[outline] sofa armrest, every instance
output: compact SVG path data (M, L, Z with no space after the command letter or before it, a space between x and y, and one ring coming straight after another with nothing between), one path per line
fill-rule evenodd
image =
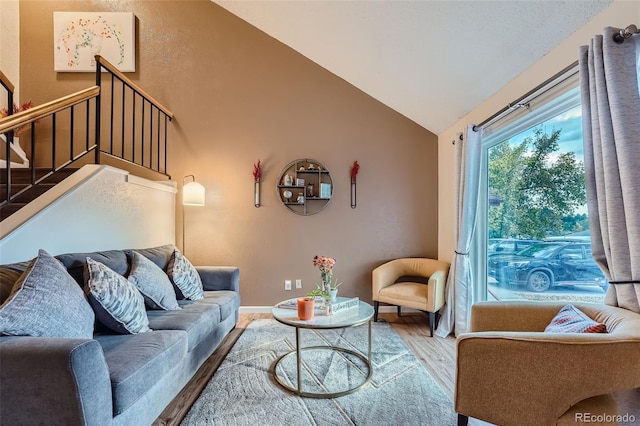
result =
M223 290L227 290L239 292L239 268L228 266L197 266L196 268L201 278L203 284L204 290L208 291Z
M0 394L2 398L0 409L0 418L3 424L19 424L80 425L110 424L113 418L111 385L108 369L102 348L96 340L34 337L2 336L0 340Z
M461 334L457 340L457 356L455 398L455 409L458 413L497 424L539 425L555 424L556 420L574 404L589 397L640 386L640 338L622 338L614 334L555 334L531 332L478 332Z

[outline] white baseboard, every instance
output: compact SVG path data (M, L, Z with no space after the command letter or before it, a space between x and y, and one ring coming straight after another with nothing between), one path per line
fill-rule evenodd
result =
M272 306L240 306L239 311L240 313L245 314L271 313ZM379 313L397 313L397 306L387 306L380 306ZM401 312L408 312L406 313L415 312L420 312L419 310L408 308L403 307Z

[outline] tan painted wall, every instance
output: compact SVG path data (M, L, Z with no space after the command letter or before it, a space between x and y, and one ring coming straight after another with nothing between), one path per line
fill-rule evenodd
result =
M590 39L596 34L602 34L603 27L612 26L623 28L631 24L637 24L640 17L640 1L617 0L613 3L522 74L507 84L493 96L445 131L438 135L438 180L439 184L438 197L439 214L438 237L438 251L440 260L451 261L455 245L453 237L454 221L454 162L455 148L451 143L455 138L457 133L462 132L467 125L481 122L503 108L578 59L578 50L579 46L588 44Z
M171 145L168 169L182 187L182 176L193 173L206 188L207 206L186 208L187 255L196 264L228 264L240 266L242 304L246 306L270 305L281 299L310 292L320 273L311 265L314 254L337 257L336 276L343 282L342 293L370 300L370 269L389 259L406 256L437 257L438 173L437 137L312 62L209 1L121 1L113 2L91 1L21 2L21 82L23 98L43 102L93 84L94 75L53 72L52 11L132 11L136 15L138 32L137 71L130 76L177 115L170 136ZM330 168L334 184L334 196L327 208L315 216L303 217L289 212L277 199L275 186L280 170L290 161L303 157L314 158ZM253 207L252 165L260 158L263 163L262 208ZM360 162L357 210L349 207L349 173L354 159ZM283 279L303 278L303 290L284 292ZM181 234L181 211L178 207L177 233Z

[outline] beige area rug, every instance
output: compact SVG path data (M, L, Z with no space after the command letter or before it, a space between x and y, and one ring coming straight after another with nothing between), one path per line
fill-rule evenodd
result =
M272 369L277 358L295 348L295 329L281 324L272 319L254 320L240 337L183 421L182 425L258 425L269 426L292 425L398 425L443 426L456 424L456 419L451 402L389 324L382 322L372 323L372 361L374 370L371 382L353 394L331 399L302 398L283 389L275 382ZM304 366L302 376L303 391L321 392L325 389L334 392L362 383L368 371L363 362L355 356L333 351L303 351ZM367 355L367 325L358 327L334 330L301 330L301 347L331 344ZM290 356L278 368L278 374L293 387L297 382L295 356Z

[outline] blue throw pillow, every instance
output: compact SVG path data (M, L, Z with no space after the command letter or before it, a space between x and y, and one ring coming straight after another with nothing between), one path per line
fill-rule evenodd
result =
M40 250L37 257L30 264L15 284L9 297L0 307L0 333L10 335L92 339L93 335L94 323L94 314L81 289L60 262L44 250Z
M132 253L132 260L131 271L127 279L133 283L143 296L145 303L150 309L173 310L177 310L181 309L176 300L176 296L172 285L167 275L153 262L144 256L134 251Z
M135 334L150 331L148 318L146 314L143 297L134 285L125 278L101 263L87 257L86 262L86 280L85 291L98 320L113 331L122 334Z
M167 273L174 285L177 298L182 299L199 300L204 298L203 285L200 277L196 269L180 251L175 249L171 257L168 266Z

